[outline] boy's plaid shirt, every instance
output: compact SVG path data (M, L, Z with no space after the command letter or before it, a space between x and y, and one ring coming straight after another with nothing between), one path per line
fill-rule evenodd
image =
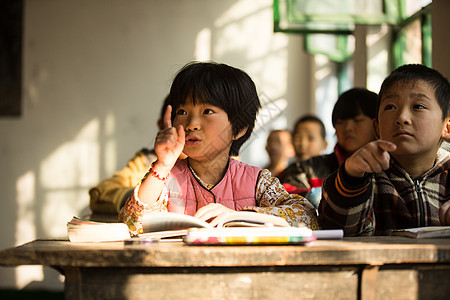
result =
M343 170L343 164L337 172L330 175L324 183L322 198L319 209L319 223L324 228L343 228L346 236L359 235L384 235L393 229L427 226L439 226L439 207L445 202L450 200L450 179L449 175L450 159L450 152L440 148L437 155L436 165L419 178L415 180L398 164L392 159L390 169L374 175L370 174L360 179L349 177Z

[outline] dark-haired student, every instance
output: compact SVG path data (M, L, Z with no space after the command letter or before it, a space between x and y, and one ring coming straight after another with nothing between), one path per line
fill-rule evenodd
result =
M269 164L263 168L271 172L272 176L276 176L285 169L289 164L289 160L295 156L294 148L292 144L291 133L287 130L272 130L269 134L267 139L265 148L267 153L269 157Z
M403 65L393 71L383 82L379 93L377 105L377 117L374 123L378 140L369 143L357 151L342 164L338 171L326 178L323 187L323 197L320 203L319 216L323 228L342 228L346 236L369 235L387 235L392 229L444 225L450 225L450 179L449 175L450 153L440 147L443 140L449 140L450 132L449 81L437 71L419 64Z
M296 121L292 135L292 142L294 146L295 153L297 161L303 161L315 156L318 156L322 154L322 152L326 150L328 144L326 140L326 131L325 126L321 120L317 116L311 115L304 115Z
M217 225L221 218L232 212L243 210L269 214L282 217L293 226L304 224L313 229L318 229L316 211L310 202L299 195L292 195L287 192L276 177L272 177L270 172L232 159L231 156L238 155L241 147L249 138L254 128L257 114L261 106L255 85L250 77L244 71L227 65L210 62L194 62L186 65L177 73L172 83L169 96L170 102L163 119L164 128L158 132L154 147L157 158L120 211L119 219L127 224L131 233L136 234L143 232L142 221L145 215L154 211L179 213L193 216L208 222L213 226ZM185 154L188 158L178 159L181 153Z
M373 128L373 120L376 114L376 104L377 94L364 88L353 88L340 95L334 107L332 114L332 122L337 138L337 142L332 153L313 157L307 160L299 161L292 164L278 176L285 187L291 193L297 193L307 197L313 205L317 208L320 200L321 189L323 181L329 174L338 169L341 164L358 149L376 138Z

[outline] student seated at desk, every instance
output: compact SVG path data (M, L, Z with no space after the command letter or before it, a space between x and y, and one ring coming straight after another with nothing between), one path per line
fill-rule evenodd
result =
M267 153L269 157L269 164L264 168L271 172L272 176L276 176L288 166L290 160L295 154L293 144L292 146L291 133L286 130L272 130L269 134L267 139L265 148Z
M142 217L146 212L165 211L191 215L217 226L222 216L237 210L246 210L282 216L292 225L303 223L314 229L318 229L317 218L314 207L305 199L298 195L290 195L283 187L277 178L271 176L269 171L254 167L230 158L233 155L237 155L243 143L248 140L254 128L257 114L261 106L255 85L249 76L243 71L224 64L198 62L188 64L179 71L172 84L169 97L170 104L164 116L164 128L158 132L154 147L157 159L151 166L148 172L136 187L133 194L126 202L119 214L119 219L127 224L132 234L142 233ZM182 152L187 155L187 159L178 159Z
M435 70L422 65L413 64L402 66L393 71L382 83L377 104L377 117L374 123L378 139L359 149L340 166L339 170L328 177L323 186L324 191L319 210L319 218L324 229L342 228L346 236L365 235L381 235L388 234L389 230L425 226L450 225L450 179L449 175L450 153L440 147L443 140L450 138L449 81Z
M343 162L358 149L376 138L373 126L373 120L376 114L376 104L377 94L364 88L353 88L340 95L333 109L332 116L332 122L337 138L337 142L332 153L313 157L306 160L296 162L292 164L278 176L285 187L291 193L297 193L307 197L317 209L320 200L322 183L325 178L334 171L338 169ZM322 132L317 125L315 132L316 140L321 132L325 135L324 127ZM296 137L294 133L294 146Z
M326 131L325 126L321 120L317 116L311 115L305 115L300 118L296 121L294 128L292 140L293 140L293 144L297 161L303 161L315 156L319 156L322 152L326 150L328 144L326 140Z

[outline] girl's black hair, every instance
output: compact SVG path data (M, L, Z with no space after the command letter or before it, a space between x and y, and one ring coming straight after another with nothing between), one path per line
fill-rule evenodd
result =
M386 77L381 86L377 102L377 113L382 99L387 90L396 83L405 84L421 80L427 83L433 88L436 99L442 111L442 120L443 120L450 115L450 106L449 101L450 95L449 80L436 70L420 64L409 64L398 67L388 77Z
M257 114L261 106L255 85L251 78L243 71L225 64L221 64L213 62L191 62L184 66L176 75L174 79L169 93L170 103L172 107L172 121L174 120L176 111L180 106L185 104L187 99L192 99L193 103L207 103L211 105L219 107L225 111L232 126L233 135L236 135L247 127L246 133L242 137L237 140L233 141L230 151L230 156L237 156L243 143L248 140L254 128Z
M353 118L360 114L362 114L372 119L376 117L376 111L377 94L364 88L353 88L345 92L340 95L333 109L332 116L332 123L334 128L338 119L344 120Z

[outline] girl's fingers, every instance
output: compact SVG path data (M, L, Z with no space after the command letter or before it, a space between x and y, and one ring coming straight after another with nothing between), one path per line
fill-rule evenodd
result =
M172 109L171 105L168 105L164 114L163 120L164 128L171 128L172 126L171 117Z
M213 227L217 226L220 222L226 215L235 211L224 206L220 204L214 203L205 206L199 209L194 216L202 220L210 223Z
M197 211L194 216L204 221L207 221L217 216L220 211L220 206L223 206L220 204L212 203L205 206L204 206Z
M197 211L194 216L200 219L205 220L204 218L208 216L211 209L211 204L204 206L197 210Z

